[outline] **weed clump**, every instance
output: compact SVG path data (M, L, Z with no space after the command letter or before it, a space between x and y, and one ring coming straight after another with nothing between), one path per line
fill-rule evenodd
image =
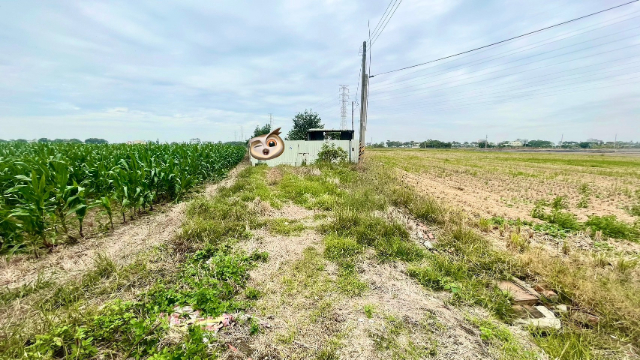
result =
M609 215L607 216L590 216L588 220L585 222L585 226L589 228L593 231L601 231L605 235L614 238L630 240L636 242L640 241L639 237L640 235L640 230L637 226L633 226L621 221L619 221L615 215Z

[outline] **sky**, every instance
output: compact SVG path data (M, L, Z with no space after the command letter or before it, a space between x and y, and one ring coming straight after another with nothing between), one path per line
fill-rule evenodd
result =
M566 140L599 139L640 142L640 2L472 53L405 70L383 73L451 55L627 2L623 0L480 0L401 0L386 26L375 28L390 3L386 0L184 1L0 1L0 139L79 138L99 137L115 143L132 140L187 141L195 137L205 141L230 141L250 138L255 127L266 123L272 113L274 126L288 132L295 114L309 108L319 113L327 129L341 127L339 85L349 85L348 122L351 127L351 101L360 101L361 50L370 28L376 35L367 57L367 71L370 75L367 141L410 140L476 141L487 136L492 141L523 139ZM359 110L354 103L356 129Z

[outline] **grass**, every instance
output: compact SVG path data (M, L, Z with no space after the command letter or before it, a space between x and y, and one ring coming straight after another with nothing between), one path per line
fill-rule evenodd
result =
M422 322L418 324L406 323L402 320L392 315L385 315L383 319L384 326L379 327L369 330L369 336L372 340L376 351L391 359L422 359L432 357L437 355L437 342L430 337L432 330L426 322Z
M500 218L482 219L477 223L480 230L487 232L495 226L507 235L507 244L514 252L496 251L490 242L467 227L464 218L440 206L427 196L419 195L410 189L397 191L393 185L380 191L388 194L392 202L405 209L414 216L432 224L440 226L443 231L435 245L436 252L428 253L422 261L412 263L408 269L408 274L425 286L438 291L448 291L452 293L451 301L455 304L478 305L490 310L497 318L509 322L513 316L509 298L494 287L494 281L514 276L547 283L564 299L583 310L598 315L600 320L597 327L590 328L566 318L564 331L542 337L535 333L534 338L551 357L556 356L561 359L573 359L585 354L597 359L601 354L619 352L623 347L638 344L640 333L640 299L637 280L632 274L636 265L633 259L622 260L621 264L609 255L599 259L584 256L582 251L575 251L565 258L551 257L542 250L528 245L517 231L518 226L531 226L536 229L565 236L587 225L578 222L574 215L566 211L567 203L565 199L557 197L548 203L539 203L537 207L542 217L551 221L540 225ZM605 229L615 229L616 222L598 219L599 223L592 220L591 226L604 233ZM429 216L423 216L412 204L428 203ZM374 164L370 171L385 172ZM562 339L575 339L567 343ZM556 348L561 344L567 348ZM516 231L510 232L514 226Z
M206 316L214 316L247 308L261 294L258 290L246 287L250 269L268 258L268 254L261 252L247 254L232 247L233 241L248 237L247 225L257 221L257 215L247 206L247 202L258 197L269 199L270 190L256 181L264 183L263 168L249 168L239 174L240 181L230 188L222 188L214 199L198 198L188 205L186 222L170 247L164 249L163 256L180 259L177 268L171 271L147 269L145 260L121 268L103 254L94 259L94 267L77 280L56 286L41 280L18 291L3 293L4 303L21 298L34 299L29 301L49 320L27 326L5 329L0 337L0 350L6 356L14 358L27 357L47 357L86 358L110 354L117 357L194 358L210 358L218 349L203 342L208 333L197 326L189 327L179 344L161 343L168 330L168 324L161 314L171 313L175 306L191 306ZM115 294L131 286L143 286L130 300L106 300L101 307L89 301L97 296Z
M272 234L281 235L287 236L298 235L305 229L304 225L298 221L284 218L278 218L274 219L270 219L266 221L266 227Z
M480 329L480 337L483 342L489 345L492 351L497 355L499 359L530 359L532 360L540 358L533 352L525 350L508 328L503 325L497 324L489 320L472 317L466 319Z

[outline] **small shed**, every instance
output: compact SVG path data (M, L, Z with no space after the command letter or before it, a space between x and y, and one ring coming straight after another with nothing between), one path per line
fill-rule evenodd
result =
M252 165L263 164L270 166L284 165L299 166L306 164L311 164L316 161L323 144L332 144L343 149L347 152L349 162L358 162L358 145L354 140L354 130L310 129L307 133L307 140L284 140L285 150L279 157L269 160L258 160L252 157L251 160ZM338 134L336 135L328 135L330 134Z
M328 134L336 134L339 139L331 139L334 140L353 140L354 136L354 130L343 130L321 129L309 129L307 135L307 141L317 141L328 140L331 136Z

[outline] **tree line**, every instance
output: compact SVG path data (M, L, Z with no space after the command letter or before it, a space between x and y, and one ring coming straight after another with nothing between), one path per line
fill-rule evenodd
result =
M83 141L75 138L71 139L56 139L40 138L35 142L42 143L62 143L83 144L81 143L88 144L108 144L108 140L97 138L90 138ZM18 139L6 140L0 139L0 143L12 142L21 143L26 143L33 142L25 139Z

